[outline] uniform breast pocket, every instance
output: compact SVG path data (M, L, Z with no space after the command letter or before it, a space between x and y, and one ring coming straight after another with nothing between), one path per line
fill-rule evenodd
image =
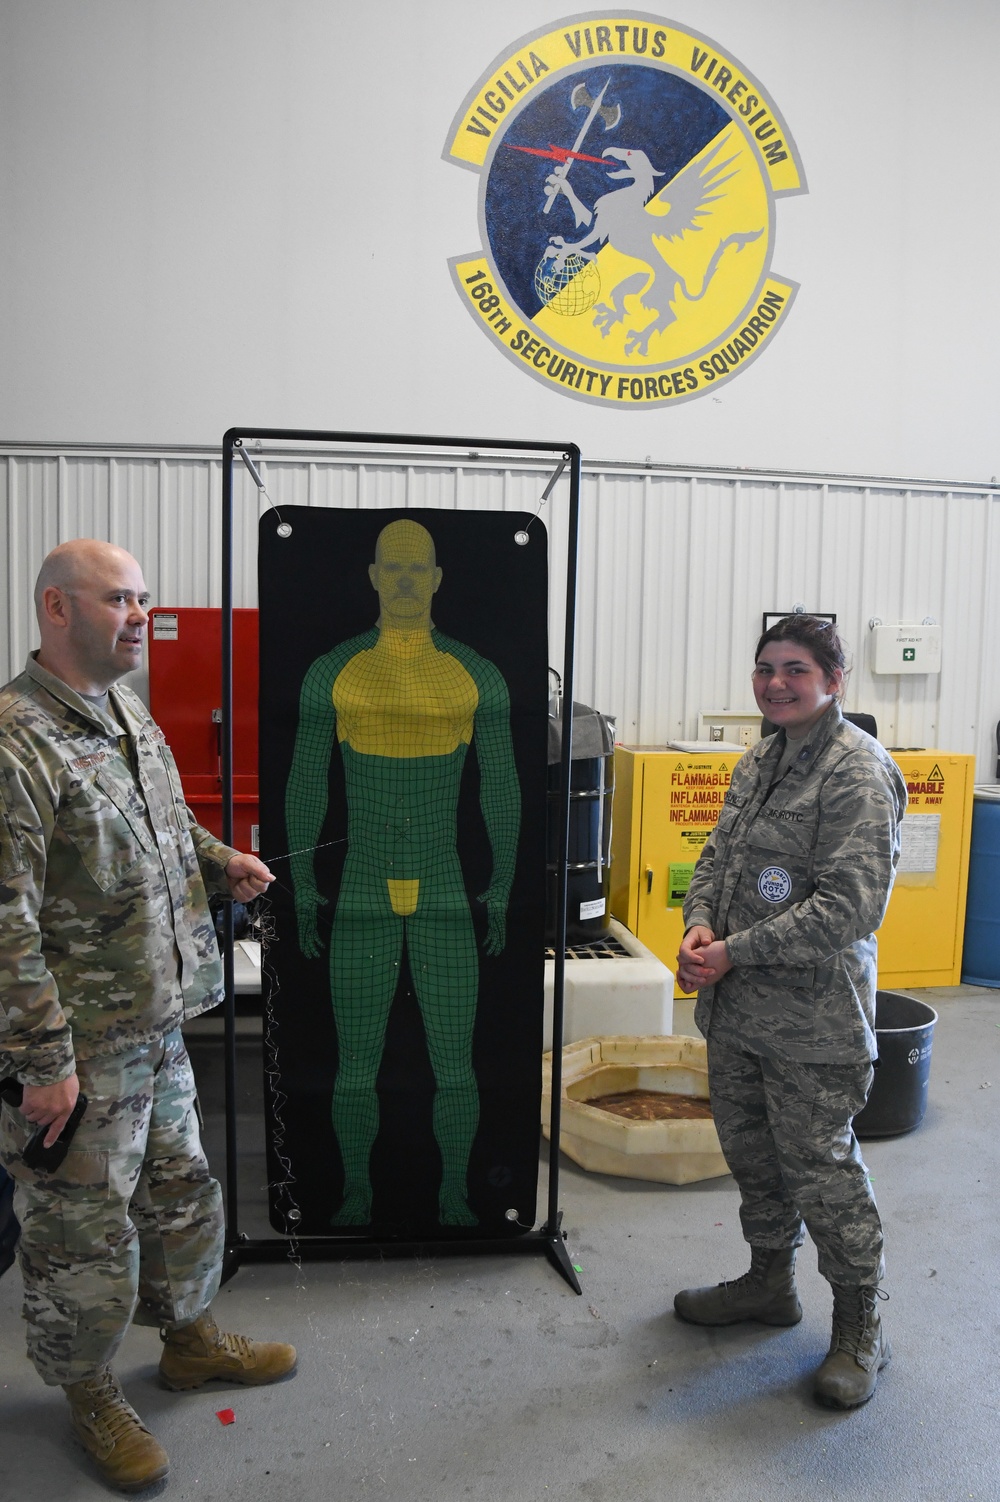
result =
M133 789L120 784L108 774L102 772L89 784L83 787L63 805L57 821L58 827L74 847L81 862L101 891L110 891L153 847L153 839L145 824L143 807Z
M181 831L186 831L189 827L189 823L185 796L179 772L171 754L164 746L159 746L159 756L169 792L175 818Z
M718 830L723 834L730 834L742 810L731 803L725 802L720 811L717 823Z
M758 822L748 836L744 872L756 886L758 897L771 907L777 909L802 900L811 894L810 870L812 845L810 832L773 820Z
M716 844L724 846L729 840L733 833L743 810L726 801L720 811L716 825L715 834Z

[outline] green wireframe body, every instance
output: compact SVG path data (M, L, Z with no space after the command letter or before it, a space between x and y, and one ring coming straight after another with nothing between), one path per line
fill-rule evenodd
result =
M384 1049L387 1024L405 953L425 1030L436 1085L432 1128L443 1160L438 1212L441 1225L473 1225L478 1222L468 1203L467 1168L479 1117L479 1093L472 1065L472 1037L478 998L479 959L457 846L457 807L467 747L473 742L480 767L482 812L493 855L492 880L480 899L488 909L487 953L499 953L505 943L507 906L513 877L520 822L520 796L510 736L509 692L492 663L431 627L401 632L385 620L385 602L380 626L335 648L313 663L303 683L296 748L286 793L286 817L292 860L300 950L309 957L321 953L315 914L325 899L316 887L312 853L326 814L329 763L336 734L343 758L348 816L348 850L333 921L330 948L330 989L340 1052L331 1112L344 1167L344 1197L332 1223L351 1227L370 1223L372 1198L369 1163L380 1120L376 1080Z

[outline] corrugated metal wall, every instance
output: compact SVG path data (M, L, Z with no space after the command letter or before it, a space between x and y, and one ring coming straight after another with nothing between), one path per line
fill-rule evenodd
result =
M898 482L632 469L586 464L582 499L576 697L617 716L620 739L645 743L695 737L702 711L753 707L749 681L752 647L764 611L793 607L835 612L855 657L847 706L875 713L884 743L977 753L979 780L992 780L996 756L993 728L1000 715L1000 669L996 662L1000 544L997 489ZM220 602L221 532L221 459L211 451L56 450L0 445L0 516L8 545L0 582L0 622L7 626L0 661L4 679L17 671L35 638L30 592L41 558L57 541L84 535L112 538L140 558L157 604L208 605ZM280 505L455 507L536 511L553 462L430 455L267 455L254 455L271 501ZM887 623L935 618L943 627L943 667L939 676L873 676L867 659L868 621L875 615ZM240 463L235 472L234 598L237 605L256 604L256 521L266 504ZM567 483L564 477L539 512L549 531L553 559L550 662L561 665Z

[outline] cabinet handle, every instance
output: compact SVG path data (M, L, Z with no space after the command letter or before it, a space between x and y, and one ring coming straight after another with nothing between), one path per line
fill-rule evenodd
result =
M647 895L651 894L653 881L653 869L647 866L646 873Z

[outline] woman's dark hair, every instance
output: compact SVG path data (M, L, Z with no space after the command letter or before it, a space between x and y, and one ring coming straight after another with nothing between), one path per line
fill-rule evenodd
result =
M790 641L807 649L828 678L832 677L838 670L847 675L846 655L836 625L830 621L803 613L783 617L761 635L756 646L754 660L757 661L763 649L770 643L780 641Z

